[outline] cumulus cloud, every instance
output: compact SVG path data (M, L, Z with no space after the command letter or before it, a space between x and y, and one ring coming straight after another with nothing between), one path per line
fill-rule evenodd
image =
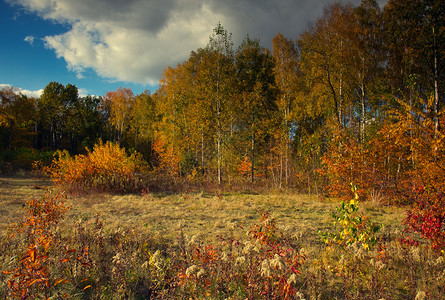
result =
M15 93L17 94L21 94L25 95L29 97L39 98L43 92L43 89L32 91L13 86L10 84L0 84L0 89L7 88L12 88Z
M37 91L32 91L24 89L20 89L19 87L19 92L29 97L39 98L42 94L43 93L43 89L35 90Z
M84 70L90 68L104 78L148 84L156 84L164 68L169 65L174 65L185 60L191 51L206 45L213 29L219 21L228 31L233 33L234 42L239 43L247 34L259 38L265 45L270 47L273 36L279 32L289 38L294 39L305 29L307 22L314 19L320 15L324 7L334 0L282 0L278 1L262 0L165 0L161 1L131 0L124 1L118 0L17 0L13 3L22 6L30 12L39 14L42 18L68 25L69 30L61 35L46 36L44 40L46 47L54 51L58 57L65 59L68 69L76 73L81 77Z

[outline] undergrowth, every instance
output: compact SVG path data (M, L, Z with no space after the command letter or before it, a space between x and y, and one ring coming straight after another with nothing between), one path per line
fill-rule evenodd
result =
M83 192L92 190L97 191L120 192L126 192L139 191L146 186L146 182L136 174L141 174L146 164L143 160L141 155L136 152L127 155L125 148L121 148L118 144L107 142L105 144L100 141L92 150L86 149L88 154L82 155L70 156L67 151L57 151L50 167L43 167L43 171L50 175L55 184L71 192Z
M299 234L281 230L269 212L259 212L259 219L252 226L246 227L241 223L228 223L229 234L214 237L211 242L200 235L188 236L184 227L177 228L180 233L175 241L163 241L137 229L108 228L100 217L90 224L65 219L66 207L63 194L47 193L43 198L27 201L25 217L10 228L3 237L0 246L1 278L0 297L10 299L267 299L421 299L444 299L445 279L445 263L442 250L438 250L433 243L415 236L416 244L403 242L404 232L382 232L360 209L356 199L341 204L332 214L334 226L321 234L322 238L316 244L306 244ZM61 231L60 222L65 222L67 230Z

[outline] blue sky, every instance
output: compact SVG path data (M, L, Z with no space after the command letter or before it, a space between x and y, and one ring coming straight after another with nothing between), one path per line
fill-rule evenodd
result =
M147 89L155 92L157 85L134 83L126 81L120 81L114 78L103 78L91 69L87 69L82 73L83 78L78 78L77 74L67 69L67 65L63 57L58 57L54 51L45 47L45 43L41 39L45 37L64 33L68 31L70 26L53 20L45 20L36 14L29 12L18 6L12 6L4 1L0 0L0 38L1 42L0 49L0 85L8 85L16 87L35 97L49 82L56 81L65 85L69 83L76 85L81 95L105 95L108 91L115 90L121 86L130 88L136 93L140 93Z
M175 66L188 58L190 52L206 45L214 27L220 22L232 35L236 47L246 35L259 39L264 46L269 47L274 36L279 32L287 38L295 40L307 27L308 22L313 21L322 14L323 10L332 0L124 0L0 0L0 88L6 85L13 86L25 94L38 97L45 86L53 80L65 85L69 83L76 85L81 95L103 95L120 87L131 88L136 95L147 89L153 92L157 89L162 70L168 66ZM351 0L355 4L359 4L361 0Z

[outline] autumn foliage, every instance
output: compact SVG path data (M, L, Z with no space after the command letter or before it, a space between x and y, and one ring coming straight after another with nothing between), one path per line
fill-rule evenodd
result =
M445 189L445 138L443 132L436 127L436 119L431 117L431 113L427 110L419 108L411 107L405 102L397 100L398 108L389 112L393 122L386 122L373 138L363 145L348 137L345 130L336 129L330 148L324 157L325 171L329 181L329 191L331 195L338 197L350 196L349 187L351 183L359 187L358 192L363 199L376 200L383 203L402 204L408 204L412 205L407 214L406 223L408 232L417 232L424 238L431 241L433 248L440 250L445 248L444 238L445 232L445 212L443 208L445 203L443 194ZM437 120L438 124L443 124L443 115L438 115ZM431 103L425 102L422 107L431 107Z
M87 155L82 155L70 156L67 151L58 151L51 166L44 169L50 175L54 182L68 190L81 192L91 189L101 191L126 192L140 189L143 183L136 173L142 171L144 167L144 163L140 155L135 152L127 156L126 150L117 144L110 142L105 143L100 142L94 146L93 151L87 150Z
M31 199L26 203L27 211L26 217L23 221L12 226L9 238L12 239L17 235L23 237L23 247L19 249L18 257L12 269L3 271L8 277L7 281L9 296L18 299L23 299L43 297L46 299L52 294L59 284L63 284L67 280L58 274L52 274L51 266L58 263L54 261L51 255L60 242L60 237L55 234L55 230L58 224L63 218L68 208L64 205L64 195L60 194L54 195L48 194L40 199ZM67 296L60 295L60 299Z
M221 243L205 244L197 239L192 239L188 247L182 246L184 260L179 263L178 284L190 296L198 298L202 295L214 295L218 294L222 297L231 297L253 299L296 299L297 285L300 274L300 268L304 261L304 255L300 254L298 246L292 243L278 230L275 220L270 217L269 213L261 212L260 220L249 229L247 236L235 236L235 229L230 237L221 239Z

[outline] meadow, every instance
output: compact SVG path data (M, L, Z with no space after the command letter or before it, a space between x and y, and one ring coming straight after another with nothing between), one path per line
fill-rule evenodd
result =
M2 235L1 254L2 282L0 294L3 298L70 299L326 299L444 299L443 290L445 286L445 264L442 253L434 252L426 241L415 246L402 243L406 207L369 202L353 203L360 209L356 213L341 209L340 201L290 193L263 194L245 193L211 193L202 191L129 194L91 193L65 195L46 178L29 176L0 177L1 208L0 223ZM378 224L373 245L364 236L370 223ZM329 242L334 235L340 239ZM357 217L363 217L363 221L356 222ZM11 229L12 222L18 224ZM332 216L337 212L337 219Z

